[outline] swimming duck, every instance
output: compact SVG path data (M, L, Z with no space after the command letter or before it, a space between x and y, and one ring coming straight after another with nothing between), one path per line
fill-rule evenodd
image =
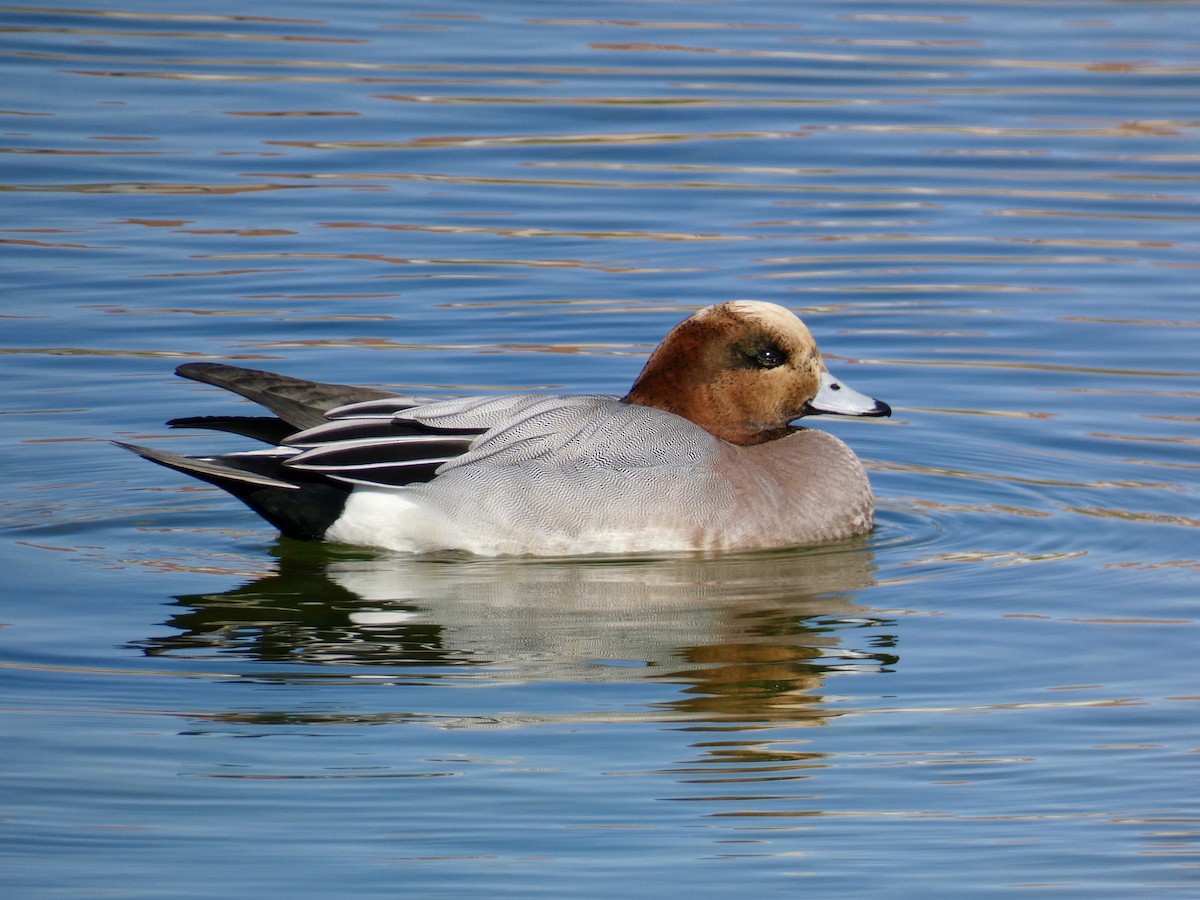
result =
M475 554L548 556L697 551L742 551L819 544L867 532L873 525L873 499L865 468L846 444L828 433L790 423L813 414L889 416L890 406L853 390L829 374L808 328L789 310L767 302L735 301L703 308L676 326L653 352L627 396L519 394L425 401L371 388L322 383L217 363L186 363L176 374L232 391L265 407L273 416L206 416L171 420L171 426L211 428L265 441L268 448L199 458L130 444L120 444L147 459L216 485L241 500L288 537L339 542L406 552L463 551Z

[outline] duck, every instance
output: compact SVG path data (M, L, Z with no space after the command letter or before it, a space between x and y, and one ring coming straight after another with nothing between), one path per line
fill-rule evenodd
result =
M818 414L863 417L890 416L889 405L859 392L830 375L808 327L789 309L762 301L734 300L700 309L675 326L658 345L626 395L525 393L425 400L370 387L325 383L220 363L187 363L175 371L184 378L223 388L262 406L270 415L201 416L172 419L170 427L210 429L258 440L266 447L208 456L192 456L118 441L118 445L156 463L215 485L247 505L287 538L356 545L409 554L458 553L482 556L556 556L747 552L824 544L864 534L873 528L874 499L865 467L848 445L828 432L794 423Z

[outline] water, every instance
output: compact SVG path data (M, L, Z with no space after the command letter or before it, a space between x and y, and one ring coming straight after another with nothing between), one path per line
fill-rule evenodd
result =
M1181 896L1197 891L1197 435L1198 5L1194 3L728 3L258 4L250 14L136 2L119 7L0 7L2 231L3 550L0 854L7 896L596 896ZM624 392L657 339L692 309L740 296L785 303L809 322L835 372L897 410L891 421L824 421L866 460L879 501L879 528L867 539L827 548L719 558L595 560L417 560L285 542L227 497L109 447L112 437L197 453L229 446L225 438L167 431L166 418L238 408L215 392L171 377L178 361L211 358L434 395L502 389Z

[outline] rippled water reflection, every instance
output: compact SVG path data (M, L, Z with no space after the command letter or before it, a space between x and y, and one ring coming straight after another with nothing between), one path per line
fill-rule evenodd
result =
M1 856L9 893L209 896L215 892L528 896L536 891L593 896L954 895L1012 891L1137 897L1197 883L1196 743L1197 305L1196 3L724 3L448 4L422 9L309 1L239 13L193 9L3 6L0 177L5 300L0 312L4 561L0 670L6 685ZM624 392L657 339L690 310L737 296L781 302L802 314L838 371L897 410L888 422L827 422L867 461L880 503L879 528L868 539L828 548L731 557L561 560L408 559L276 541L254 516L219 494L109 449L113 436L198 452L225 445L160 423L230 402L169 375L179 360L217 359L434 395L504 389Z

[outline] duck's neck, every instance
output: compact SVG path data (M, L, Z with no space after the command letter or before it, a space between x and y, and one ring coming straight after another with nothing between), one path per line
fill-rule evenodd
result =
M786 435L790 430L786 426L774 429L758 427L744 419L737 409L731 408L723 393L712 389L711 385L697 384L685 374L666 372L643 373L622 402L650 407L678 415L691 421L715 436L732 444L747 446L763 443Z

